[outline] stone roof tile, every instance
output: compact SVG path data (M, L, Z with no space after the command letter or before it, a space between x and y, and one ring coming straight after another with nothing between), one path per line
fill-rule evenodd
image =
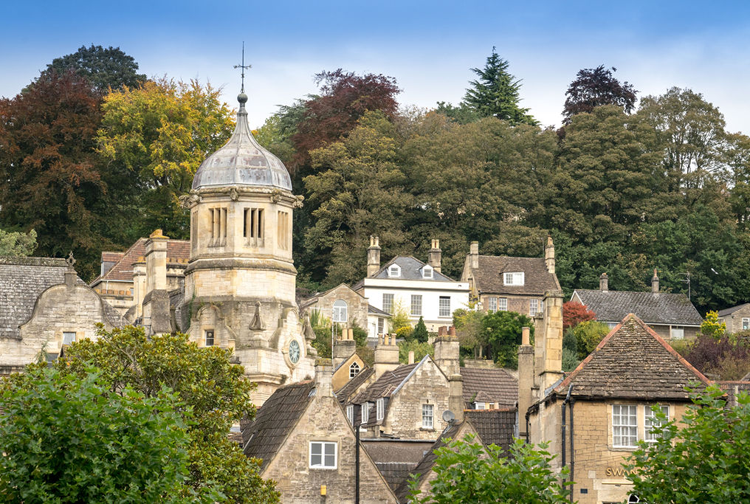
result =
M515 408L487 410L465 410L464 414L469 420L474 427L484 444L488 446L494 444L503 449L503 452L507 452L514 441L515 428L516 424L516 409Z
M648 324L666 324L700 326L703 320L699 313L685 295L680 293L615 291L587 290L580 289L573 292L575 297L576 293L583 304L595 313L598 321L611 322L616 322L621 320L631 312Z
M547 291L554 290L560 290L560 286L556 276L547 270L545 259L541 258L534 258L478 255L478 268L473 271L473 275L476 289L482 294L528 295L541 296ZM524 286L505 286L503 273L524 272Z
M502 369L482 368L471 368L465 367L460 369L460 373L463 378L463 397L464 401L467 405L478 400L481 402L498 402L501 406L514 407L518 399L518 381Z

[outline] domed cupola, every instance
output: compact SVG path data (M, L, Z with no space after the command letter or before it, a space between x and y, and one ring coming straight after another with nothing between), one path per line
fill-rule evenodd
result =
M193 180L192 189L197 190L205 188L238 186L243 187L266 187L292 191L292 186L289 174L283 163L275 156L258 144L249 127L245 104L249 98L243 91L238 97L240 107L237 116L237 122L235 130L229 141L221 148L207 158L198 169Z

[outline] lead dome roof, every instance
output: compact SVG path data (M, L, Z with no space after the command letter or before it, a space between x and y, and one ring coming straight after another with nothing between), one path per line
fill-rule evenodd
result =
M283 163L275 156L258 144L249 128L245 104L248 96L242 93L238 97L240 107L237 116L237 123L233 135L225 145L211 155L201 164L194 177L192 186L193 190L211 187L229 187L234 186L278 188L292 192L291 179L287 170Z

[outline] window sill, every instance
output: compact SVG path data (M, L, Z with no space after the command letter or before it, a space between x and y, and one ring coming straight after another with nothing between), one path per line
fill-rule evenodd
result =
M433 428L428 428L422 427L418 430L428 432L435 432L435 429Z

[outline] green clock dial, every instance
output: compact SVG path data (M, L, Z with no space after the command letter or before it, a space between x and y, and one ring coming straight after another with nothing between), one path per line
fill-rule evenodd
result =
M300 348L299 344L296 340L292 340L289 346L289 357L292 363L295 364L299 361L300 357Z

